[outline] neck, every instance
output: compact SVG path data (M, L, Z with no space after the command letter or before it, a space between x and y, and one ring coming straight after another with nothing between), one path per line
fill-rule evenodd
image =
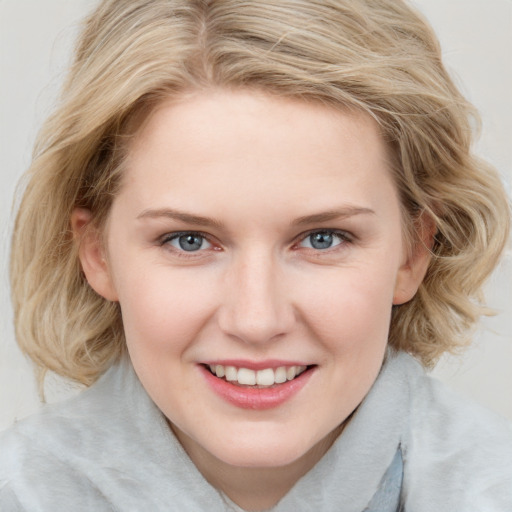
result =
M228 464L215 457L189 438L175 427L171 426L176 436L195 465L209 483L243 509L252 512L268 510L275 505L288 493L298 480L308 472L322 457L341 433L343 426L337 428L298 459L284 466L258 468L260 467L239 467Z

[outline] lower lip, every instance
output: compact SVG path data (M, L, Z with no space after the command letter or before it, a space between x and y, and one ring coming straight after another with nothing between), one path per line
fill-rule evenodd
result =
M210 388L219 396L226 401L242 409L263 410L275 408L290 400L295 395L304 387L313 373L313 369L309 368L293 380L267 388L255 388L236 385L215 376L207 369L200 364L200 368Z

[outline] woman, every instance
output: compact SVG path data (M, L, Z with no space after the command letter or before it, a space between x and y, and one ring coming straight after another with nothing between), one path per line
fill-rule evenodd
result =
M511 427L457 400L425 376L419 362L431 367L442 353L461 345L483 309L475 299L505 245L509 217L506 196L494 171L470 154L472 110L445 73L432 31L410 7L400 2L259 2L139 1L101 3L86 23L60 106L42 133L14 230L11 272L18 342L43 371L49 369L92 387L74 400L47 410L3 435L0 502L7 510L103 509L254 510L505 510L511 505Z

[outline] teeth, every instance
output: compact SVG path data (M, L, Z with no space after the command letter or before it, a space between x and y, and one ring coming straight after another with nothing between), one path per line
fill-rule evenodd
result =
M238 371L238 383L244 385L255 385L256 383L256 372L253 370L248 369L244 368L240 368Z
M287 378L287 372L285 367L280 367L276 369L275 374L275 383L282 383L286 382Z
M226 380L231 381L236 381L237 379L237 369L233 366L226 366L225 369L225 374ZM216 365L219 366L221 365Z
M258 385L265 386L273 386L275 381L274 370L269 368L270 369L259 370L256 375L256 382Z
M211 365L209 367L213 374L220 378L225 377L226 381L235 382L241 385L252 386L269 387L275 384L280 384L292 380L306 370L306 366L301 366L279 367L275 369L269 368L257 371L245 368L237 368L233 366Z
M295 378L296 374L296 367L294 366L287 368L286 374L287 380L292 380Z

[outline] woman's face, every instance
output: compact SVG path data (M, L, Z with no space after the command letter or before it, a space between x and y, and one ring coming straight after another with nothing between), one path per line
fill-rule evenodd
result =
M114 200L107 226L105 251L84 248L80 257L89 282L103 297L120 302L129 353L135 369L146 391L165 415L193 460L201 457L242 467L275 467L319 456L318 451L363 399L377 377L385 353L392 305L410 300L419 283L417 266L403 246L399 199L386 162L386 150L375 122L362 114L347 114L319 105L252 92L209 91L160 106L151 116L132 145L120 193Z

